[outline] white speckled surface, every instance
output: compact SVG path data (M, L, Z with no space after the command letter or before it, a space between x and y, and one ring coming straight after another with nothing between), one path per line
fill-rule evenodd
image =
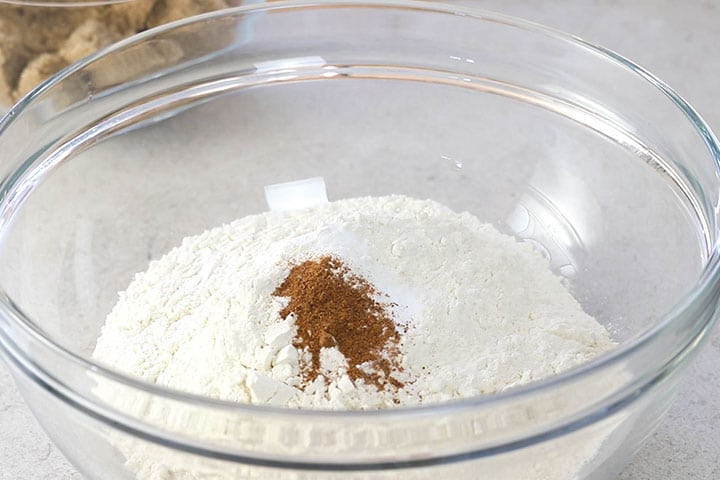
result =
M567 31L617 51L649 69L672 86L694 106L716 131L720 131L720 56L720 2L713 0L682 2L671 0L457 0L457 3L469 4L526 18ZM720 478L720 375L717 368L720 363L720 332L716 329L690 369L677 402L660 427L619 480L680 480L693 479L708 480ZM48 440L21 399L4 367L0 365L0 480L59 480L81 478Z

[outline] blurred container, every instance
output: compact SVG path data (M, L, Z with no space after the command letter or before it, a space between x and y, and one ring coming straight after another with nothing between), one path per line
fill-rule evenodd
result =
M226 0L80 0L28 1L0 0L0 106L9 106L50 76L72 63L102 48L131 35L168 22L211 11L258 1Z

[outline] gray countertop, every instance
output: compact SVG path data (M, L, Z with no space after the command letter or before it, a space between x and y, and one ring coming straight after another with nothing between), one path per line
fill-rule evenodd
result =
M716 131L720 131L720 56L720 2L713 0L692 0L688 2L669 0L459 0L455 3L469 4L522 17L566 31L619 52L650 70L671 85L694 106ZM717 367L720 363L720 332L716 329L688 372L678 399L657 431L648 441L622 476L621 480L661 480L712 479L720 478L720 377ZM36 422L21 398L4 366L0 365L0 480L49 480L81 478L51 443Z

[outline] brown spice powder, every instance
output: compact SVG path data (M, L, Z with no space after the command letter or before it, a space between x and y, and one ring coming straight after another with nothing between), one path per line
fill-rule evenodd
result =
M403 384L391 376L394 371L400 371L399 358L399 344L401 339L395 323L388 311L389 305L384 305L375 299L378 293L368 281L352 273L337 257L325 256L318 259L305 261L292 267L288 276L274 292L275 296L290 297L289 304L280 313L283 318L293 313L298 330L293 344L300 349L307 349L312 355L312 362L303 372L305 382L309 383L315 380L321 372L320 349L326 347L335 347L347 358L349 367L348 374L353 381L361 379L383 391L388 384L400 389Z

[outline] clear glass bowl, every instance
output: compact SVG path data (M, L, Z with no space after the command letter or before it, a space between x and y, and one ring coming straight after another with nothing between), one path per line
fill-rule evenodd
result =
M0 124L0 350L30 407L54 441L83 474L93 479L240 478L287 479L611 479L617 474L667 410L684 367L713 322L718 298L718 143L706 125L680 97L649 73L614 53L543 27L494 14L428 2L282 2L219 12L154 29L124 41L65 70L15 105ZM224 403L146 384L95 363L89 357L105 317L134 274L190 234L264 209L263 185L323 175L332 198L398 193L437 200L455 209L466 210L541 249L587 311L608 327L621 346L610 354L554 378L498 394L439 405L374 412L301 411Z

